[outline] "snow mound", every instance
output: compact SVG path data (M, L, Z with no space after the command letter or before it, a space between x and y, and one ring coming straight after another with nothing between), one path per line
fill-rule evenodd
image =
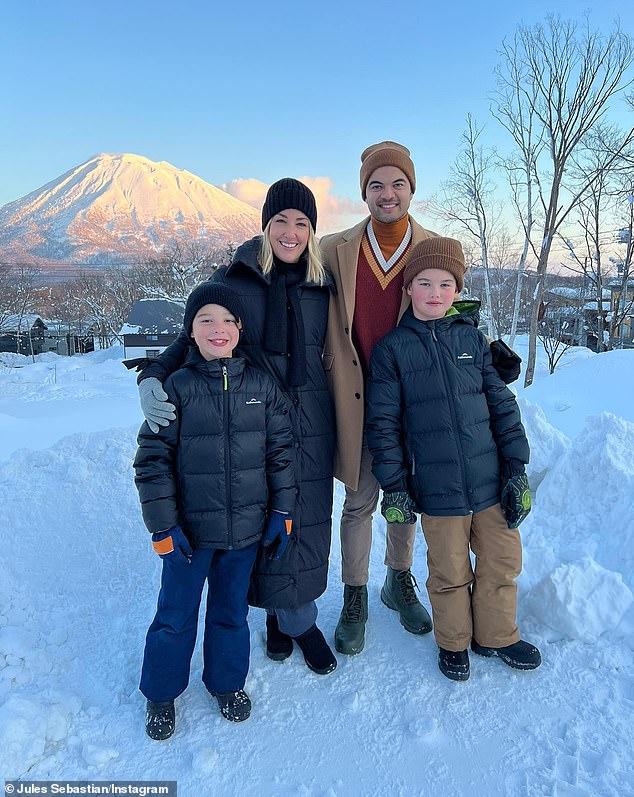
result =
M559 563L570 563L587 555L609 570L621 573L630 588L634 587L634 514L631 509L634 492L634 423L607 413L587 418L585 427L566 452L546 475L539 489L534 510L524 527L525 548L533 576L545 576Z
M606 570L589 557L585 557L579 561L571 564L562 564L540 582L529 594L527 601L533 613L558 634L556 638L594 642L605 632L616 628L634 600L631 590L626 586L620 574Z
M530 462L527 472L532 490L536 490L547 472L552 469L555 464L570 448L570 441L568 437L554 427L547 419L542 408L521 397L518 402L521 411L522 419L530 444Z

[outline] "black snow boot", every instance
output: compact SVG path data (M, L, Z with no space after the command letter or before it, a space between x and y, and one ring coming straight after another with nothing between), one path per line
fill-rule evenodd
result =
M274 614L266 614L266 652L268 657L275 661L282 661L289 657L293 651L293 642L291 637L280 631L277 616Z
M236 692L224 693L212 693L216 699L221 713L224 718L232 722L242 722L250 717L252 705L250 699L243 689Z
M499 657L504 663L513 668L523 670L533 670L540 666L541 662L541 655L539 650L531 644L521 640L511 645L498 648L480 646L473 638L471 648L475 653L486 657Z
M439 652L438 663L440 671L448 678L455 681L465 681L469 679L470 673L470 666L468 650L458 651L450 651L439 647Z
M335 647L338 652L348 655L357 655L363 650L365 642L365 628L368 617L368 597L367 586L356 586L344 585L344 603L335 632Z
M418 586L414 577L410 570L397 571L388 566L386 578L380 594L382 602L389 608L399 613L401 625L412 634L426 634L432 630L432 621L430 615L418 599L415 590Z
M301 635L294 638L302 651L307 666L315 673L325 675L335 670L337 666L337 661L326 641L322 633L314 623L313 626Z
M154 703L147 699L146 710L146 718L145 727L146 733L152 740L165 740L171 737L175 729L175 713L174 700Z

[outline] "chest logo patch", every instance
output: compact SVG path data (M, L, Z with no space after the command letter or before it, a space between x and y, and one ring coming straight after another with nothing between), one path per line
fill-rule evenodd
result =
M461 353L463 354L458 355L457 359L460 360L473 360L473 355L469 353L465 352Z
M245 402L248 405L252 405L259 404L263 403L261 401L255 398L252 398Z

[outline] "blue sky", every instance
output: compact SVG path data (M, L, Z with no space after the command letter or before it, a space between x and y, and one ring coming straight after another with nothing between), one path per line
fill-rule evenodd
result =
M358 200L359 154L366 145L389 137L410 147L417 167L418 200L430 195L449 172L468 111L487 126L487 140L503 143L503 135L488 114L488 95L494 87L493 70L502 38L512 36L517 24L544 20L548 12L576 19L589 10L592 25L607 29L618 15L625 31L634 32L634 4L611 0L583 2L532 0L531 4L503 2L331 2L161 2L14 2L0 13L0 205L18 198L100 152L130 152L173 163L216 185L241 177L271 182L282 176L329 176L339 197Z

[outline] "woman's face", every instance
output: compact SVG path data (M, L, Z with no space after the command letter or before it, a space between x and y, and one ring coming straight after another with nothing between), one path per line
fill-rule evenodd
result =
M292 209L285 209L274 216L271 220L268 233L270 242L274 255L284 263L296 263L304 252L308 244L310 221L302 212Z

